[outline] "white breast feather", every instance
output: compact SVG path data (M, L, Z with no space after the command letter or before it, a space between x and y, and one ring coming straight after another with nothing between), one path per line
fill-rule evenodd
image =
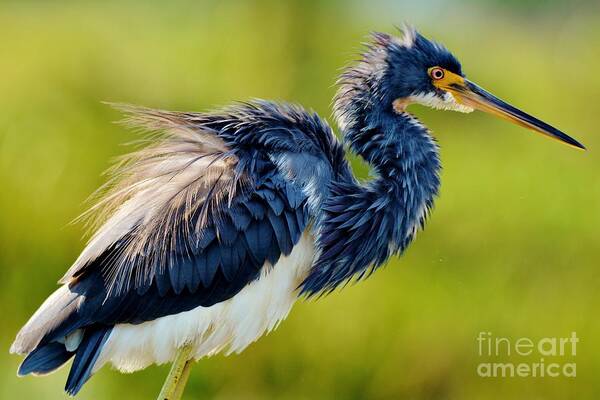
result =
M109 362L122 372L131 372L142 369L153 363L160 364L172 361L179 347L192 343L195 347L193 353L195 359L213 355L221 351L227 354L240 352L253 342L276 327L278 323L286 317L297 297L297 287L306 276L312 264L314 256L314 238L306 231L287 257L282 256L274 266L264 265L260 278L248 285L232 298L209 307L198 307L189 311L160 318L140 324L118 324L113 329L94 368L97 371L104 363Z

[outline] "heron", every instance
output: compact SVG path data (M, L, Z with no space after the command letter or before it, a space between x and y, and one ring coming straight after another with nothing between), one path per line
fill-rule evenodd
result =
M479 109L582 150L584 146L572 137L509 104L467 79L457 58L446 47L421 35L413 26L403 26L396 34L372 33L359 59L342 71L332 110L342 139L338 139L324 118L297 105L256 99L209 112L174 112L120 104L114 105L124 112L126 124L149 133L137 149L123 158L114 166L97 202L88 211L93 232L84 249L59 282L60 287L48 297L19 332L10 352L26 355L17 372L20 376L52 373L73 358L64 390L75 396L92 375L107 363L124 372L133 372L154 364L173 363L159 399L180 398L193 361L220 353L239 353L286 318L297 299L323 296L348 283L367 278L393 255L400 255L424 226L439 192L441 168L438 145L430 130L407 109L413 104L466 113ZM346 157L347 150L363 158L373 171L373 177L365 181L356 178Z

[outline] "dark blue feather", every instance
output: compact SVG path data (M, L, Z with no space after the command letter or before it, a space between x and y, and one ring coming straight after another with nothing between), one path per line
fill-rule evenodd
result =
M267 212L268 219L271 225L281 253L287 256L291 251L293 246L287 224L284 218L275 214L275 211L269 210L268 214Z
M163 264L156 260L155 265L156 271L154 276L154 280L158 289L159 296L164 296L171 288L171 282L170 273L168 265Z
M194 260L194 268L200 279L200 280L205 288L210 286L214 276L215 270L208 270L207 265L206 253L203 253L196 256Z
M248 210L252 216L252 217L256 219L260 219L264 218L266 211L265 205L257 200L249 200L243 203L243 204Z
M298 225L298 222L290 210L286 210L284 214L287 227L290 235L290 239L292 243L297 243L302 233Z
M68 394L73 395L77 394L83 385L90 377L95 363L113 327L96 327L85 329L84 337L75 354L75 358L67 379L65 390Z
M230 217L238 231L245 231L252 220L252 216L246 208L246 207L239 205L235 205L228 210Z
M231 246L235 242L237 238L238 232L236 228L233 223L228 216L223 216L216 222L217 226L217 235L219 239L219 242L227 246Z
M256 243L256 247L251 249L251 251L255 258L258 263L264 262L269 252L270 248L277 245L273 238L273 230L267 218L259 220L256 224L258 241Z
M247 246L249 252L253 257L257 261L261 259L261 255L258 252L261 246L260 244L261 238L259 231L259 226L258 222L255 222L248 226L248 227L244 232L245 239Z
M191 255L189 259L189 263L186 268L190 268L191 272L189 277L185 284L190 292L193 293L197 291L202 281L201 273L200 270L204 268L198 265L198 259L200 256Z
M232 281L234 278L240 266L236 258L237 251L231 246L221 246L220 250L221 258L221 266L223 274L228 281Z
M21 364L18 371L18 375L22 376L30 374L46 374L55 370L64 364L75 354L67 351L64 344L55 342L52 342L37 348L28 355Z
M216 237L216 233L214 229L210 227L207 227L201 231L196 235L197 237L197 244L196 248L198 252L208 247Z
M171 285L175 293L175 294L179 294L186 287L187 283L192 281L192 277L194 269L194 262L192 257L189 253L181 256L176 259L176 262L178 262L178 267L174 268L174 267L169 268L170 277L171 281Z
M209 282L215 274L220 265L221 251L221 246L217 243L212 244L207 250L206 257L206 272L203 278L203 282Z

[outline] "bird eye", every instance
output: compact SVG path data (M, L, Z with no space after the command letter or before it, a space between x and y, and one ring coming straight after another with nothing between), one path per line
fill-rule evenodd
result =
M439 80L443 78L444 76L444 71L442 68L438 67L435 67L430 69L430 74L431 78L435 80Z

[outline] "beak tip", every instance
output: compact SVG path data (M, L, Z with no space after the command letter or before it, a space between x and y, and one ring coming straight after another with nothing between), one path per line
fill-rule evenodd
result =
M585 147L582 143L581 143L573 139L573 142L570 144L574 147L578 149L583 151L587 151L586 145Z

